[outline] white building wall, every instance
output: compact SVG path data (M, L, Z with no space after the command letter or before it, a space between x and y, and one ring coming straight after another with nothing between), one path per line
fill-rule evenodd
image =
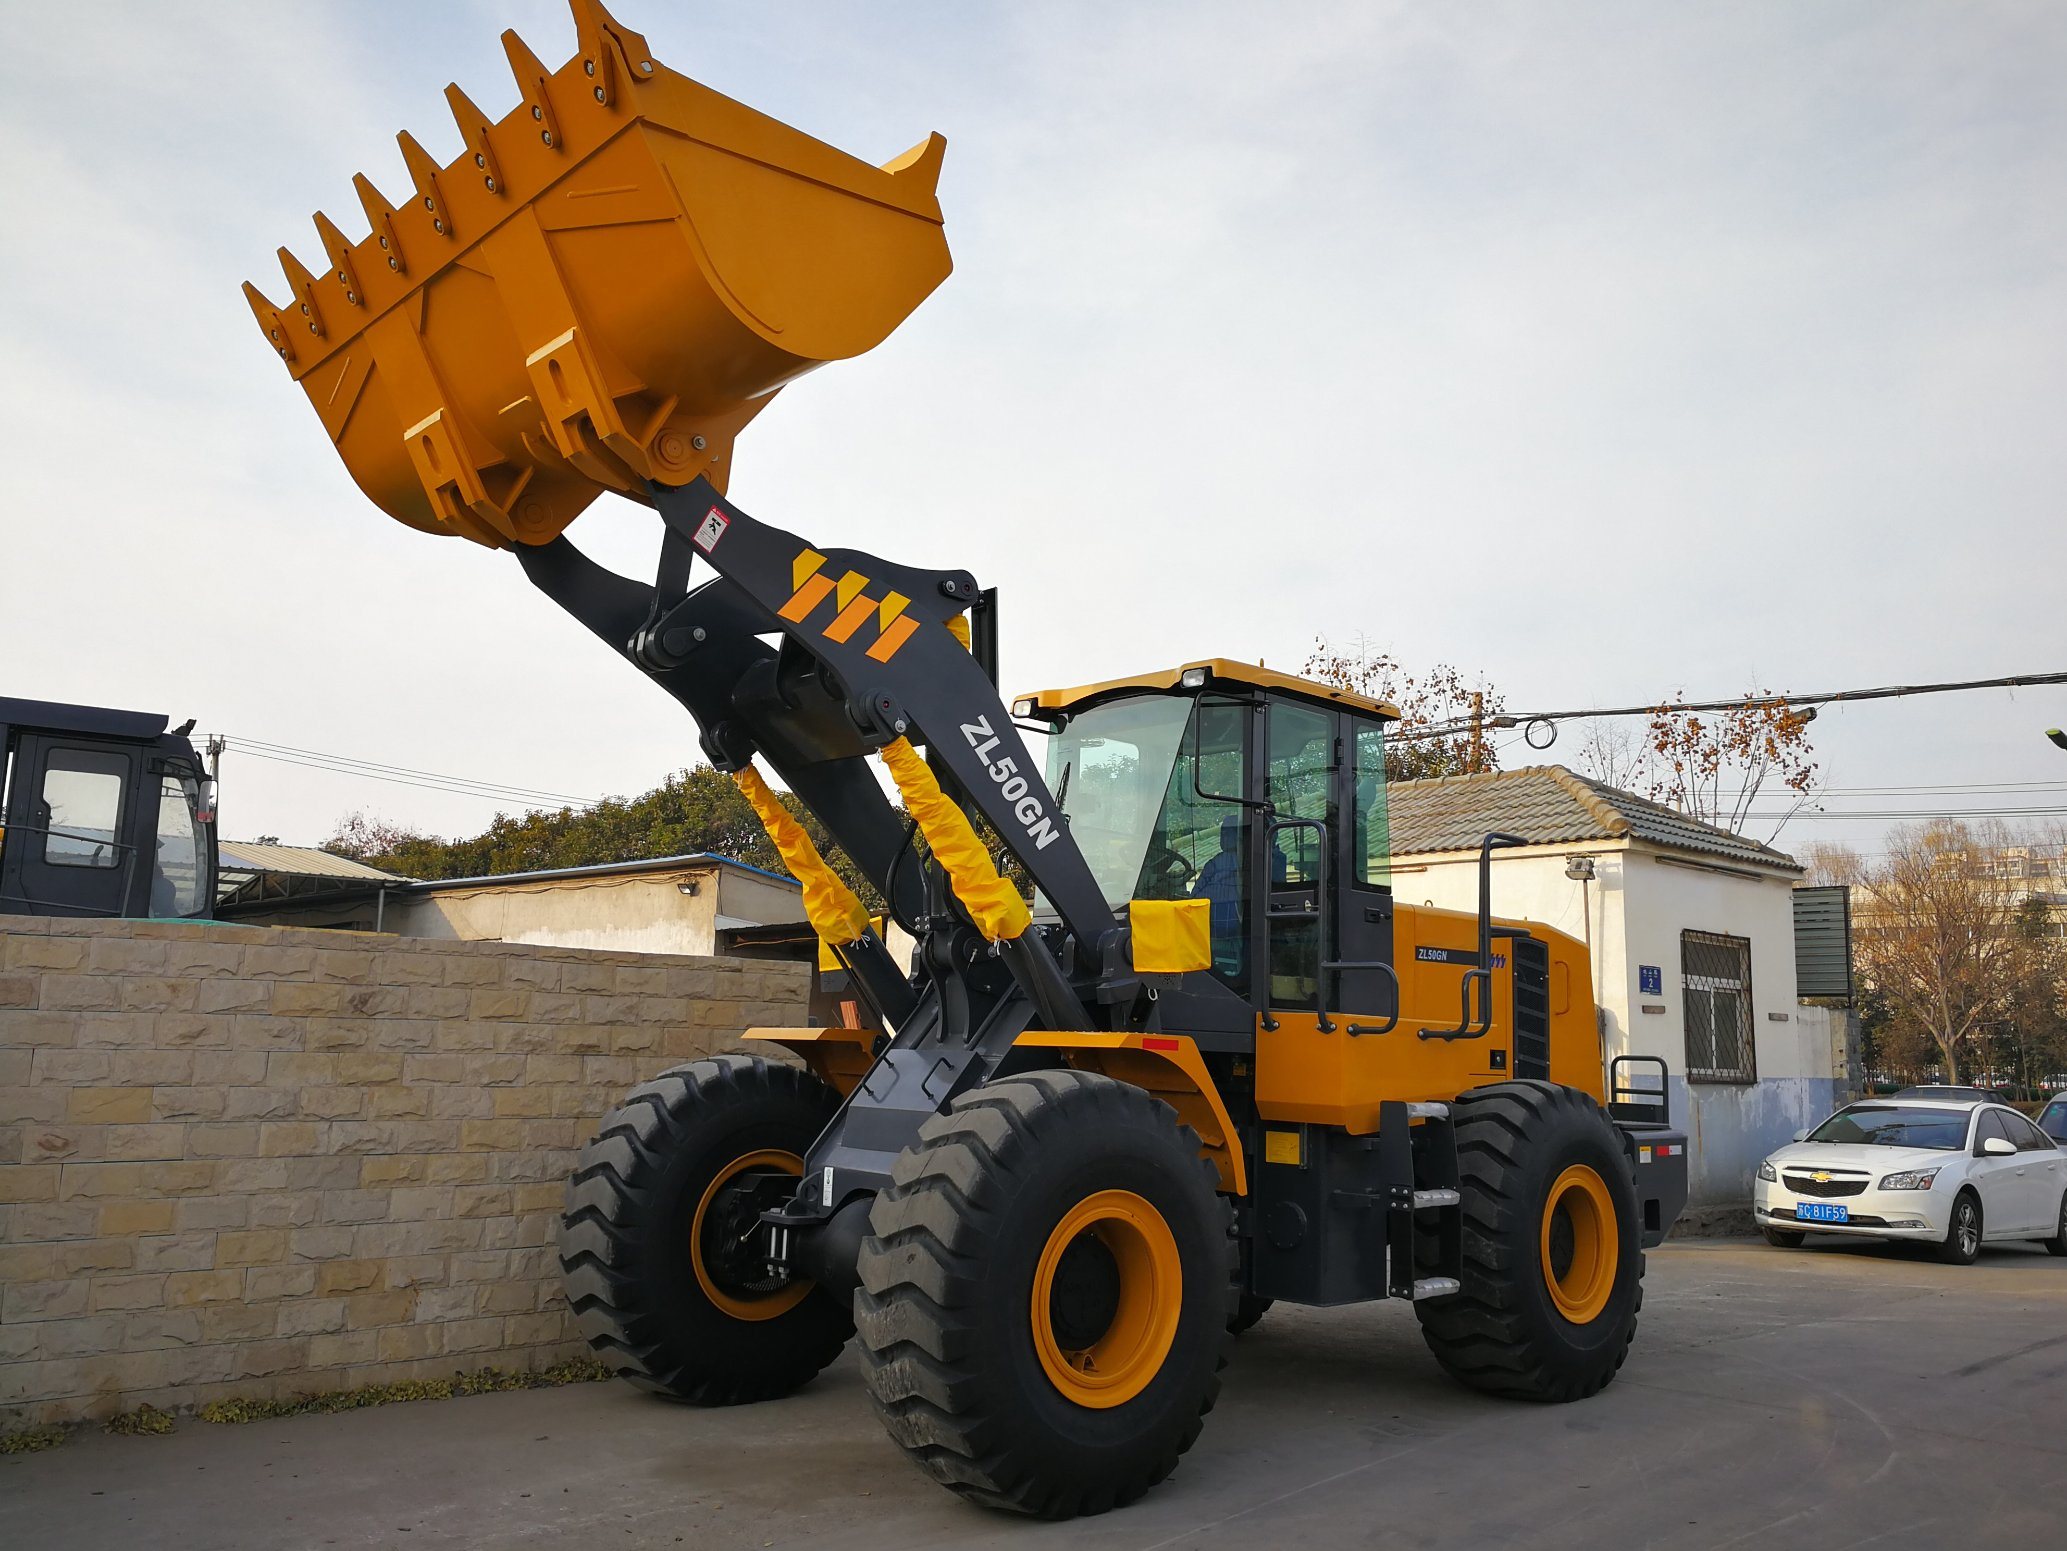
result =
M1534 920L1585 941L1590 927L1605 1059L1624 1054L1662 1057L1671 1069L1671 1113L1690 1135L1690 1202L1697 1207L1735 1206L1749 1199L1752 1174L1761 1157L1834 1109L1844 1063L1834 1051L1838 1035L1826 1010L1803 1006L1796 1000L1791 875L1684 865L1620 841L1496 852L1493 867L1494 914ZM1681 936L1688 929L1746 938L1750 944L1756 1081L1748 1085L1687 1080ZM1478 902L1476 857L1401 857L1394 868L1394 896L1404 901L1472 911ZM1564 876L1567 857L1591 855L1598 875L1589 886ZM1648 964L1660 968L1661 993L1639 993L1639 968Z
M671 871L552 879L528 883L441 890L390 900L385 926L406 936L472 940L492 939L545 946L703 956L716 955L721 915L725 926L777 924L803 920L800 890L795 884L713 865Z

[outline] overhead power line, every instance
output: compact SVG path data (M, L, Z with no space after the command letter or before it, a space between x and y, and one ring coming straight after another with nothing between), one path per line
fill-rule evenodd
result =
M1863 787L1821 787L1817 789L1817 796L1848 796L1935 795L1969 794L1982 795L2015 795L2067 790L2067 782L2042 782L1952 783L1937 785Z
M1807 809L1787 810L1752 810L1743 816L1748 820L1787 820L1798 823L1809 823L1833 820L1905 821L1938 819L2067 817L2067 806L2050 807L1942 809L1824 810Z
M1502 712L1480 718L1467 717L1395 734L1394 741L1457 735L1477 728L1494 729L1526 728L1572 720L1614 718L1672 713L1739 710L1771 706L1791 708L1975 690L2067 684L2067 671L1999 676L1985 679L1829 691L1810 694L1777 694L1688 702L1680 701L1556 711Z
M354 776L359 778L532 807L593 807L603 800L390 764L226 734L224 739L227 749L254 759Z

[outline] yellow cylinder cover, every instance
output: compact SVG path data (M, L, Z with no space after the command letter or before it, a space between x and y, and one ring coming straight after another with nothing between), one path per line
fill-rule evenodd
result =
M513 31L502 36L522 101L493 122L455 85L446 90L466 150L441 166L406 131L399 138L415 192L397 208L362 176L354 180L372 232L354 244L318 213L325 263L312 272L281 248L291 299L278 306L248 283L244 292L270 342L309 397L356 483L382 509L409 526L495 545L550 542L606 487L637 495L646 479L679 485L700 474L725 488L734 435L794 376L876 346L949 274L951 266L935 189L945 142L937 135L878 169L663 67L597 0L571 0L580 45L575 59L549 73Z

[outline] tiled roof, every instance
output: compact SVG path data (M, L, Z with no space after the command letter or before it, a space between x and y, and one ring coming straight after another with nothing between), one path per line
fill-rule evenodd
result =
M1542 845L1589 841L1634 840L1658 846L1800 872L1801 864L1778 850L1631 793L1585 778L1560 765L1396 783L1387 789L1391 849L1395 856L1477 850L1487 831L1506 831Z

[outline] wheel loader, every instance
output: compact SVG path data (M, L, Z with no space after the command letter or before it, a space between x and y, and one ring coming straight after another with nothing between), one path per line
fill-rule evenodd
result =
M1112 1509L1160 1482L1202 1432L1231 1338L1272 1305L1408 1300L1437 1362L1470 1387L1523 1401L1576 1401L1610 1382L1632 1344L1645 1260L1685 1203L1685 1138L1668 1124L1661 1071L1604 1070L1586 949L1560 932L1491 912L1491 857L1528 836L1485 836L1476 914L1412 906L1390 886L1383 763L1393 705L1226 657L1001 699L996 593L946 556L915 565L780 528L727 499L735 437L794 377L876 347L949 273L936 136L878 168L675 74L596 0L572 0L577 53L550 71L513 32L503 36L520 100L494 118L448 87L463 151L445 162L400 136L412 187L398 203L358 178L369 234L354 241L318 214L319 266L282 251L287 300L245 288L256 319L367 497L401 523L510 553L526 579L692 715L707 759L736 778L801 884L809 920L879 1028L746 1029L749 1054L690 1062L633 1089L578 1158L558 1242L569 1303L592 1347L633 1385L699 1406L767 1400L796 1390L852 1344L887 1432L925 1473L973 1502L1054 1518ZM652 509L658 553L650 583L587 560L564 530L606 490ZM775 793L770 775L818 819L917 945L908 965ZM1030 902L996 866L1005 853L1033 885Z

